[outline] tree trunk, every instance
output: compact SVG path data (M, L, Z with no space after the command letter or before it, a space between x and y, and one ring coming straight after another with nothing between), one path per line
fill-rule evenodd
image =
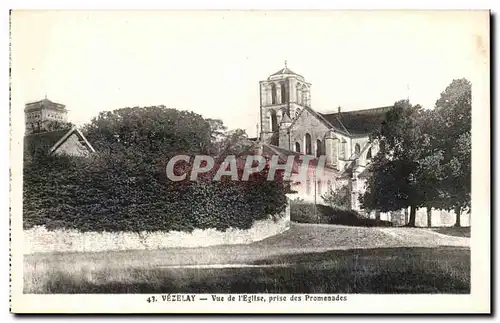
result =
M410 227L415 227L416 221L416 206L412 206L414 205L410 206L410 213L408 225Z
M462 207L458 206L454 209L456 216L456 221L454 226L457 227L461 227L460 217L461 213L461 208Z
M427 207L427 227L432 227L432 209L431 207Z

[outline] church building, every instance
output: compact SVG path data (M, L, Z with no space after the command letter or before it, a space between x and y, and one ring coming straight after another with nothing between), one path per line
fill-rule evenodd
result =
M261 142L292 152L315 157L325 155L328 180L324 178L314 181L314 190L310 189L304 194L298 194L303 200L311 200L311 195L323 192L330 188L335 189L344 185L349 185L351 193L351 209L359 211L360 207L358 197L364 192L368 165L373 157L378 151L378 143L370 141L369 137L372 132L380 126L391 106L355 111L343 111L338 107L336 113L320 113L314 110L311 105L311 85L303 76L292 71L285 63L285 67L270 75L266 80L260 81L260 138ZM321 197L313 196L322 204Z

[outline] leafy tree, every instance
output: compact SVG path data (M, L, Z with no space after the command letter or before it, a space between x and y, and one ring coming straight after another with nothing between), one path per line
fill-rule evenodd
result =
M214 143L220 142L224 139L224 135L228 128L224 125L222 120L218 119L213 119L209 118L205 120L209 123L209 124L211 131L211 141Z
M210 152L212 134L210 124L201 116L193 112L170 109L163 106L154 106L150 107L142 107L126 108L102 112L83 128L87 138L98 152L112 160L151 165L164 164L166 159L178 154L191 155L197 153L202 153L206 154Z
M436 101L435 110L436 126L440 135L436 137L436 144L441 150L443 154L443 163L442 175L443 179L440 183L441 199L441 208L455 211L456 217L456 226L461 226L460 217L461 211L470 208L471 198L470 196L471 192L471 83L465 79L454 79L441 94L440 98Z
M321 197L326 203L332 207L335 207L347 210L350 206L351 191L349 185L345 185L335 190L331 188Z
M400 209L410 207L409 226L415 226L417 208L426 205L429 193L436 181L437 176L434 168L439 162L441 158L440 153L431 149L432 142L428 132L429 128L427 124L421 124L426 112L418 105L412 106L408 100L402 100L395 103L393 108L387 114L386 119L379 130L372 135L372 140L378 140L380 149L370 166L372 176L367 182L367 189L364 195L359 198L364 209L378 209L384 212L400 210Z

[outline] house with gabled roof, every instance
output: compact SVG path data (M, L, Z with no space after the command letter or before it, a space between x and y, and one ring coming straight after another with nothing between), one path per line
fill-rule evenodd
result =
M24 141L24 157L26 161L38 154L62 155L62 154L85 157L96 151L80 130L67 122L67 111L65 106L61 104L53 102L46 98L42 100L26 104L25 109L25 125L26 125Z

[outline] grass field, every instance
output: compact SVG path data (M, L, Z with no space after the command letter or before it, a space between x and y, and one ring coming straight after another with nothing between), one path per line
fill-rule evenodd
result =
M294 225L288 232L250 245L222 246L203 248L87 253L45 254L26 255L24 263L24 293L31 293L252 293L470 293L470 249L465 244L466 238L452 237L444 238L439 234L422 230L401 229L351 228L334 226ZM249 268L172 268L171 265L198 265L203 264L244 264L254 266Z

